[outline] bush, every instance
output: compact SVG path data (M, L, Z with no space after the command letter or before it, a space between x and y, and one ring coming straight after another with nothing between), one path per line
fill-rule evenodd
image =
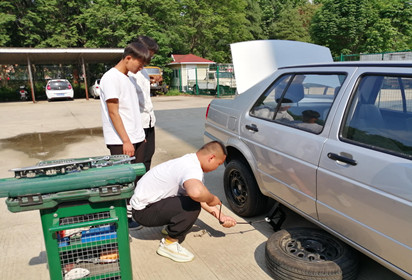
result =
M177 90L173 89L172 89L168 91L166 95L167 96L175 96L182 95L182 93Z

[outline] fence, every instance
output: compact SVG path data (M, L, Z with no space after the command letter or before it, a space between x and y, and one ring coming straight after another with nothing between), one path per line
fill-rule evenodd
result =
M412 60L412 50L401 50L403 51L389 52L374 53L366 54L358 54L342 55L338 57L334 57L335 62L336 61L395 61Z

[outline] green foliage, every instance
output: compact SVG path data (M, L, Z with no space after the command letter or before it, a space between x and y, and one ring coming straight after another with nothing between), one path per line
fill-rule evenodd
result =
M166 94L166 96L177 96L182 94L179 90L173 89L171 90L169 90Z
M279 39L312 42L329 47L334 55L354 53L392 51L412 48L412 5L410 0L224 0L148 0L142 1L123 0L0 0L0 47L49 47L64 48L75 47L98 48L122 48L139 35L143 34L155 38L161 48L152 61L152 65L163 67L171 61L171 54L186 54L191 53L221 63L231 63L230 44L246 40Z
M412 48L411 40L412 30L412 6L410 0L393 0L389 1L379 0L322 0L323 5L315 15L312 20L311 31L312 38L315 43L329 47L334 55L367 52L376 52L393 51Z

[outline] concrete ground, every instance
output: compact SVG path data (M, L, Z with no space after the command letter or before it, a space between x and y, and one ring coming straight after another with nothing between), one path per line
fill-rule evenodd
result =
M206 213L202 212L196 224L188 235L183 245L195 254L195 260L189 263L179 264L157 255L156 250L161 237L160 228L144 228L138 231L131 231L131 254L134 279L271 279L265 264L264 253L265 243L274 230L266 223L260 223L241 225L228 229L221 227L215 218ZM107 155L108 151L104 144L101 129L100 100L84 100L49 102L0 103L0 178L12 177L11 168L30 166L44 160ZM48 279L49 275L39 213L37 210L17 213L8 211L4 198L0 198L0 279ZM207 106L212 99L211 97L190 97L186 96L170 97L159 96L153 98L157 118L156 133L156 150L153 160L152 166L187 153L194 152L203 144L204 119ZM363 255L358 280L395 280L402 279ZM227 206L222 187L223 166L205 176L205 183L211 191L220 197L224 203L223 212L235 216L240 222L245 220L234 215ZM288 211L286 220L283 227L302 225L308 225L307 221ZM262 216L251 220L261 220Z

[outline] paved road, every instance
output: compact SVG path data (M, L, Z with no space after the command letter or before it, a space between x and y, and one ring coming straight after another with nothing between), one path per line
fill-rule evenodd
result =
M42 160L107 155L108 151L103 142L101 127L99 100L74 100L76 101L25 103L0 103L0 112L1 125L0 134L0 178L12 177L11 168L33 165ZM266 240L274 232L267 223L257 223L253 225L240 225L231 229L222 228L212 216L202 213L194 228L188 235L184 245L196 255L194 262L179 265L155 254L161 234L159 228L146 228L132 233L131 251L134 279L271 279L267 271L264 260L264 249ZM12 213L8 211L3 199L0 199L0 242L1 246L0 263L0 279L48 279L47 263L39 213L35 211ZM207 106L212 99L208 97L168 97L158 96L153 99L157 117L156 136L156 150L152 165L195 151L203 144L204 119ZM396 280L401 279L367 257L361 257L361 269L358 280ZM226 203L222 189L223 166L205 176L205 184ZM308 222L289 211L284 226L308 225ZM225 206L223 211L231 213ZM255 217L258 220L264 217Z

